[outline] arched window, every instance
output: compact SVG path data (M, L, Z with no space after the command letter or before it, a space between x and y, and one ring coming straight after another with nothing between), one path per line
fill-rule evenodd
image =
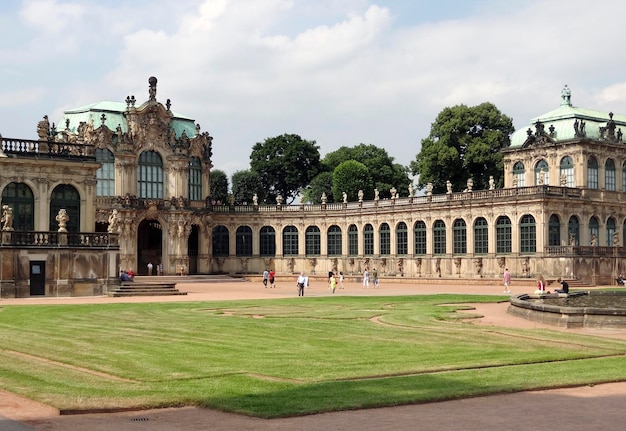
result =
M396 255L408 255L408 229L406 223L402 222L399 222L396 227Z
M549 220L548 237L548 246L561 246L560 230L561 226L560 225L560 219L556 214L552 214Z
M512 224L508 216L499 216L496 222L496 254L508 254L512 253Z
M421 221L416 221L414 225L414 238L415 248L414 253L417 255L425 255L427 252L427 242L426 244L427 232L425 222Z
M381 223L379 232L380 244L380 255L390 255L391 252L390 247L390 226L386 223Z
M239 226L236 231L236 256L252 256L252 229L248 226Z
M536 253L536 227L535 220L533 216L527 214L522 217L520 223L520 253Z
M351 256L358 256L358 229L356 225L352 224L348 228L348 246L349 244L348 254Z
M446 227L445 223L441 220L436 220L433 225L433 253L439 255L446 253Z
M574 166L572 158L570 156L566 156L561 159L560 168L560 178L565 178L565 187L574 187Z
M599 245L599 223L596 217L594 216L590 218L589 225L589 241L590 245L595 246Z
M590 189L598 189L598 164L596 159L594 156L590 156L587 162L587 187Z
M144 198L163 199L163 165L161 157L156 151L145 151L140 154L138 165L138 193L140 198Z
M548 185L550 184L549 179L549 166L546 161L542 159L536 164L535 169L535 185L539 185L543 184Z
M50 231L58 231L59 227L59 222L55 220L61 208L65 210L69 218L66 225L67 232L79 232L80 228L80 196L77 190L72 186L68 184L62 184L55 187L51 194L50 209Z
M270 226L263 226L260 230L259 238L260 244L260 256L276 256L276 238L275 229Z
M616 191L616 179L615 164L612 159L607 159L605 163L605 189L609 191Z
M463 219L456 219L453 224L453 254L467 254L467 233L466 224Z
M480 217L475 220L474 226L474 254L488 254L488 224L485 218Z
M298 231L295 226L289 225L291 226L286 226L283 230L283 255L288 256L296 256L299 254L298 241Z
M626 160L622 165L622 191L625 192L626 192Z
M13 209L13 229L17 231L30 231L34 230L34 196L29 186L23 183L16 183L12 182L5 187L2 192L1 206L7 205Z
M320 229L316 226L310 226L306 229L305 236L305 250L306 256L319 256L321 253L320 233Z
M525 167L523 163L521 162L516 162L513 167L513 174L516 179L517 179L517 183L518 187L524 187L525 185Z
M614 246L614 236L616 233L616 226L615 219L612 217L607 220L606 228L607 236L607 246Z
M97 170L96 175L97 182L96 187L96 196L115 196L115 159L113 154L109 149L103 148L97 148L95 151L96 162L101 164L100 168Z
M370 256L374 254L374 230L372 225L368 223L364 227L363 231L364 247L364 255Z
M198 157L191 157L189 160L188 185L188 190L189 200L194 201L202 201L202 171L201 162Z
M212 255L215 257L225 257L229 256L229 232L227 228L222 225L217 225L212 230Z
M342 252L342 232L340 227L336 225L333 225L328 228L327 237L327 246L328 250L327 252L328 256L341 256Z
M574 246L580 244L580 240L579 221L576 216L571 216L568 223L568 245Z

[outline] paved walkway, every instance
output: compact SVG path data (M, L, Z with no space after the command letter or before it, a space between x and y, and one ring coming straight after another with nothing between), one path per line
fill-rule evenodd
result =
M350 430L369 431L389 429L398 430L478 430L493 429L517 431L524 430L549 429L553 431L601 430L620 429L626 421L626 382L583 387L490 396L428 404L330 413L283 419L266 420L196 408L164 409L135 412L60 416L55 409L0 390L0 431L124 431L202 431L206 430L279 431L296 430L307 431ZM184 296L166 297L134 298L33 298L0 300L0 307L25 304L98 303L162 301L204 301L209 300L296 297L295 279L282 281L279 277L276 289L264 289L260 283L232 282L206 283L181 283L176 287L189 293ZM364 289L356 283L348 283L343 290L338 289L335 295L394 295L444 293L502 294L502 286L449 284L432 286L382 283L380 289ZM476 324L533 328L545 327L560 331L573 331L544 325L506 314L507 303L476 305L476 312L485 316ZM601 336L626 338L626 330L584 330L575 331ZM305 291L306 297L331 295L324 283L315 283ZM524 292L512 286L513 294Z

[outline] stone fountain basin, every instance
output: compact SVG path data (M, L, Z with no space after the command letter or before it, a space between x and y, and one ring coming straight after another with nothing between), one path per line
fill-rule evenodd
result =
M626 291L586 291L567 294L522 294L513 296L509 299L510 304L507 310L509 314L537 322L565 328L605 328L626 329Z

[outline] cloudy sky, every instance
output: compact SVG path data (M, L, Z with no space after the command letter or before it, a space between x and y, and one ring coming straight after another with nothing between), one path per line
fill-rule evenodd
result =
M571 88L573 105L626 114L626 56L620 55L626 20L626 1L612 0L362 0L51 0L15 1L0 2L0 134L6 137L36 139L36 123L46 114L57 123L65 110L102 100L121 101L133 94L141 103L148 98L148 76L158 77L157 100L172 99L172 110L192 118L214 137L214 167L230 174L249 167L250 148L257 142L285 133L294 133L318 143L322 155L343 145L372 144L382 147L399 163L406 165L413 160L438 113L445 107L459 104L474 105L488 101L513 118L516 128L527 128L530 118L559 107L561 89L566 83Z

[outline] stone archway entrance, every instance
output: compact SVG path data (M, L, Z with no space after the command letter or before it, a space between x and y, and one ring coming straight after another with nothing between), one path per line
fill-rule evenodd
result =
M153 267L153 271L152 275L156 274L157 265L162 263L162 228L159 222L155 220L144 220L138 225L137 244L137 263L136 274L141 275L148 275L148 264L151 263Z
M198 272L199 234L199 229L197 225L192 225L192 227L188 241L187 249L187 253L189 258L189 265L188 274L197 274Z

